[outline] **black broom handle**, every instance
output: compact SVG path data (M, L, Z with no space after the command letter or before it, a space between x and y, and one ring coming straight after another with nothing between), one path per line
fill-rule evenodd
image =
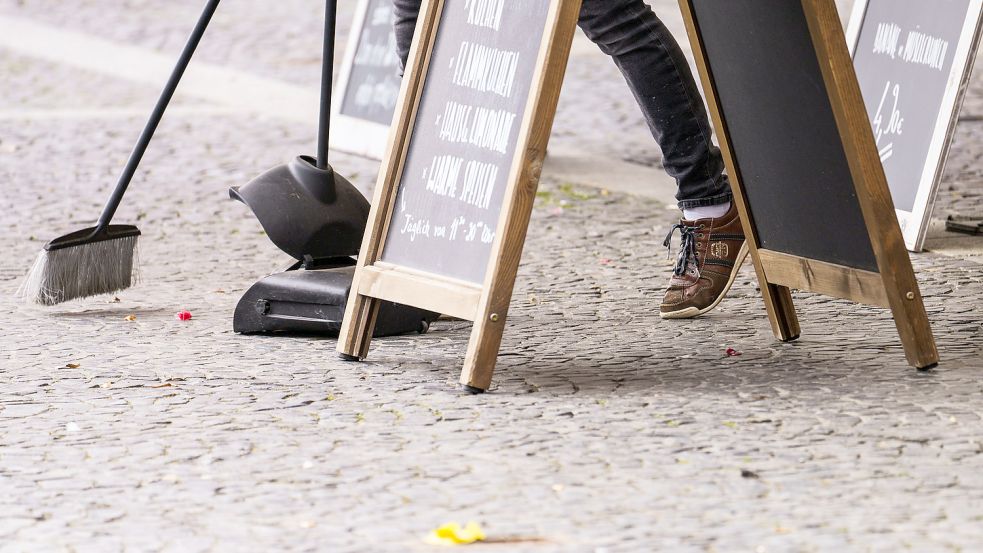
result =
M336 0L326 0L321 83L320 110L316 164L318 169L327 169L328 165L329 137L330 132L333 74L336 16L337 12L336 5Z
M206 5L181 54L156 104L152 113L132 151L124 168L117 182L116 186L99 219L97 226L97 232L108 226L113 217L171 99L211 19L219 4L220 0L209 0Z

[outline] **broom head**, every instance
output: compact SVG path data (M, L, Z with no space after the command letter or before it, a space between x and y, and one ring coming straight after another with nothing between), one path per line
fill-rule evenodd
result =
M140 231L133 225L109 225L103 228L94 227L78 231L58 238L46 244L17 294L31 302L47 305L54 305L68 300L115 292L130 287L135 279L135 256L137 241Z

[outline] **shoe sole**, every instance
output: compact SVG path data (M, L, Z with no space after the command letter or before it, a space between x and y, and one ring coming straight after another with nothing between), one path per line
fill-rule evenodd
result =
M713 303L706 308L700 309L694 307L690 307L681 310L664 313L660 313L660 318L665 319L688 319L697 317L706 313L717 307L729 291L737 276L749 252L747 242L745 241L738 253L732 272L724 288Z

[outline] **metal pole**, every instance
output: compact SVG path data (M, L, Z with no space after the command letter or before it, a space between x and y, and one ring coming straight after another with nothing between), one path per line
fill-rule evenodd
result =
M328 169L328 158L331 112L333 77L334 53L336 18L336 0L326 0L324 38L322 64L320 113L319 124L317 154L317 168L322 169Z

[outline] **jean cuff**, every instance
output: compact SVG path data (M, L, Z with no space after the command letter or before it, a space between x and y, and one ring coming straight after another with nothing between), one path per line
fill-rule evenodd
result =
M678 209L688 209L725 204L733 200L733 193L729 190L722 194L710 197L688 200L682 200L677 203Z

